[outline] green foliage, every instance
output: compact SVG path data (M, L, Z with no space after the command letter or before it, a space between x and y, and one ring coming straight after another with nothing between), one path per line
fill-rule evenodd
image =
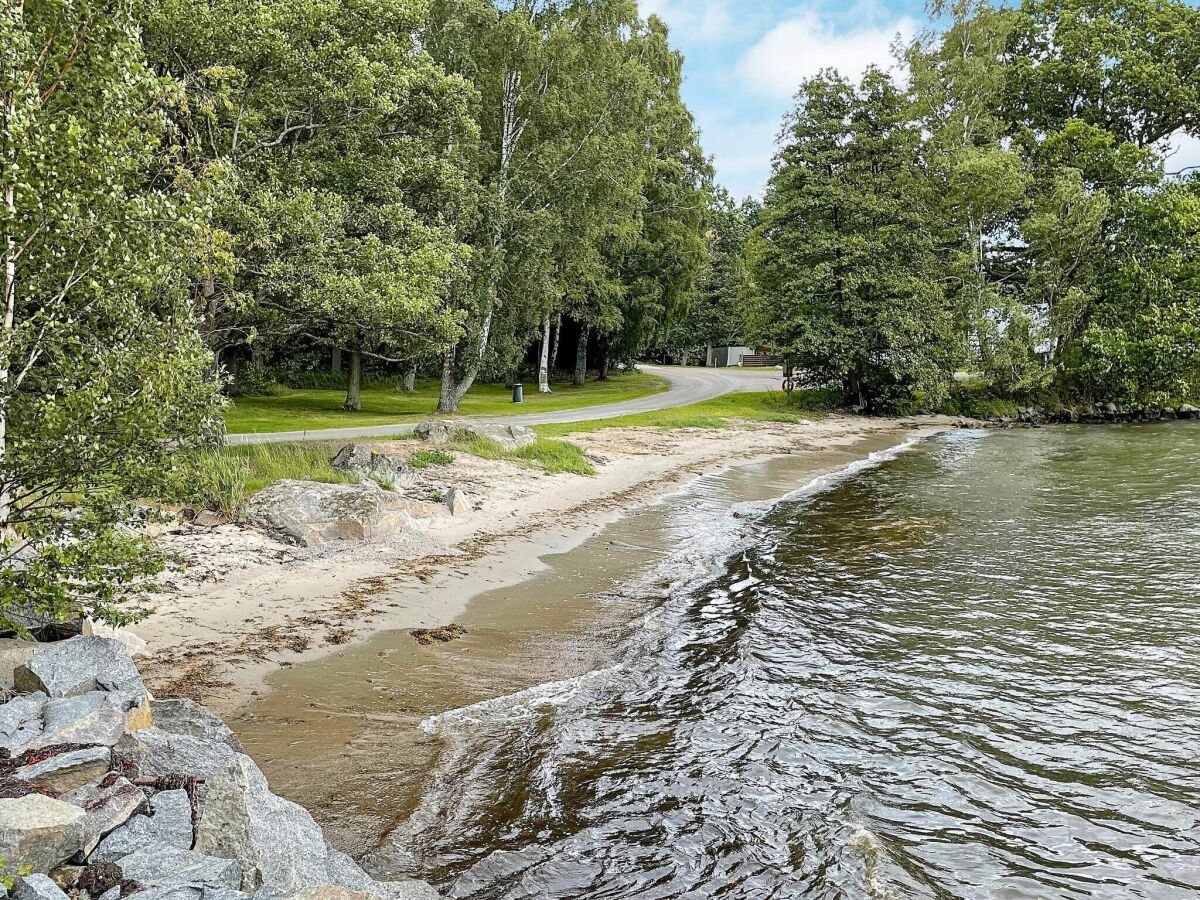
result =
M831 72L804 82L790 117L760 219L751 241L751 258L761 296L753 312L753 332L760 342L784 351L795 365L818 383L839 385L848 397L867 410L886 411L904 407L919 391L936 404L945 393L962 349L950 301L941 286L933 189L921 162L921 135L904 94L882 72L870 70L858 88Z
M413 454L408 461L413 468L421 469L452 464L455 456L443 450L422 450Z
M135 501L159 493L187 460L171 448L219 438L218 399L211 358L196 334L187 293L189 273L208 255L207 186L181 163L166 127L166 111L178 105L176 86L152 73L143 59L136 22L123 4L52 1L9 5L0 14L0 43L7 53L0 80L0 270L11 321L0 332L0 621L7 628L14 609L61 617L83 610L112 623L125 621L124 605L145 595L167 559L137 532L148 516Z
M449 344L459 333L462 317L445 303L447 285L460 276L470 254L455 234L475 202L469 157L477 131L468 111L473 93L462 80L445 74L414 38L425 23L426 5L419 0L339 1L304 5L270 0L145 0L145 40L154 63L185 86L187 105L173 123L193 165L226 165L234 171L216 214L234 262L227 276L211 272L200 297L214 347L299 335L359 354L413 358Z

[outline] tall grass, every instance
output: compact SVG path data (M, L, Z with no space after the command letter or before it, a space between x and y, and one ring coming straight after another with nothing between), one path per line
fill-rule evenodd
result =
M333 469L330 461L342 444L332 442L307 443L270 444L231 447L219 452L206 452L197 457L192 481L183 488L182 499L199 507L218 511L232 519L243 515L250 496L278 480L297 479L328 483L355 483L358 475Z
M501 459L532 468L541 469L548 474L569 473L587 476L596 475L596 469L586 457L582 448L569 442L539 437L536 443L527 447L511 450L485 438L453 442L451 446L463 452L486 459Z

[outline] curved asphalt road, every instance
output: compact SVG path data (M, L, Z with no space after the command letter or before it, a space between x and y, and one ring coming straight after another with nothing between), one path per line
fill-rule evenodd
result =
M670 385L668 390L636 399L594 406L546 412L486 418L480 420L523 425L557 424L604 419L689 405L739 391L763 391L780 388L781 375L775 370L745 370L734 368L721 369L640 365L640 370L666 378ZM313 440L333 440L389 437L410 433L416 426L412 423L402 424L269 433L231 434L226 437L227 445L259 444Z

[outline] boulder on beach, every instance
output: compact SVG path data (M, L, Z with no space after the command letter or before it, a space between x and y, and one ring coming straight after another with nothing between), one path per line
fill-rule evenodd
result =
M218 717L201 705L189 699L154 700L151 704L155 726L162 731L174 735L181 735L226 745L236 752L242 752L243 748L239 740L232 730Z
M495 443L508 450L515 450L533 445L537 439L536 435L529 427L508 424L449 420L430 420L419 424L414 431L417 438L437 446L442 446L455 441L466 441L482 439Z
M37 793L30 793L16 799L0 799L0 854L12 869L29 868L36 872L47 872L80 852L84 845L84 810L69 803Z
M107 835L87 858L90 863L118 862L126 856L139 851L162 847L191 851L194 843L191 802L185 790L170 790L157 793L150 802L152 815L138 812L124 824Z
M372 484L329 484L285 479L270 486L252 497L248 509L251 519L260 523L277 536L290 542L312 547L339 540L365 540L396 533L407 529L420 530L433 515L433 508L428 504L410 499Z
M128 701L127 708L136 704L147 692L125 645L118 640L92 635L81 635L65 641L38 646L25 664L15 669L14 684L19 692L44 692L51 698L69 698L97 690L122 696Z
M247 755L237 755L210 782L204 813L196 831L195 851L237 860L242 868L242 891L253 892L266 885L285 895L330 885L383 897L438 897L421 882L376 883L348 857L331 848L313 817L302 807L271 793L264 775Z
M411 467L396 459L374 451L369 445L361 443L352 443L343 447L331 460L331 465L337 470L355 473L363 480L397 488L412 486L416 480L416 473Z

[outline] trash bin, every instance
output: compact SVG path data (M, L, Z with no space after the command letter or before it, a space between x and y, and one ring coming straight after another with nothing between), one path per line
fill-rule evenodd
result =
M512 403L523 403L523 383L514 383L512 386Z

